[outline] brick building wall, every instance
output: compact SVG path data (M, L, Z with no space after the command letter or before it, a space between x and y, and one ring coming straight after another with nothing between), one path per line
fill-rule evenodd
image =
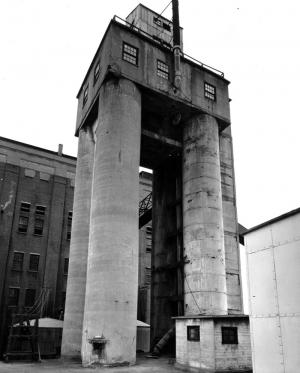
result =
M1 349L3 353L5 342L5 336L11 313L16 312L22 312L36 303L43 289L47 289L47 302L45 302L43 316L59 317L64 306L71 226L76 158L60 154L4 138L0 138L0 284L1 298L0 302L1 324Z

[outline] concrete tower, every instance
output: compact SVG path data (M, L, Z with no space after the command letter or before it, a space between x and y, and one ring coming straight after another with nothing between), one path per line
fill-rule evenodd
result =
M235 191L230 126L228 83L223 73L185 55L182 50L182 41L175 5L174 20L174 31L172 22L140 4L124 21L115 16L111 21L79 90L76 134L79 138L78 164L76 178L73 225L62 352L64 356L81 357L84 365L134 364L135 351L138 274L138 199L139 195L138 166L153 169L153 197L152 220L153 233L151 311L151 338L154 345L173 325L172 317L197 314L214 315L239 314L242 312Z

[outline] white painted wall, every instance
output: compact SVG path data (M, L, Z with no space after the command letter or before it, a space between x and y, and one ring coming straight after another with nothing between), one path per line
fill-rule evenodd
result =
M249 306L253 367L254 373L295 373L300 371L300 211L298 213L267 225L247 234L245 240L247 255L248 279L249 293Z

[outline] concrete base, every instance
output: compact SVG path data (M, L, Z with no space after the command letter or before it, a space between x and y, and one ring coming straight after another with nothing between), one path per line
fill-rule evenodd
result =
M252 369L240 370L215 370L199 368L195 368L185 365L177 363L175 363L174 366L177 370L180 370L185 372L198 373L251 373L253 372Z

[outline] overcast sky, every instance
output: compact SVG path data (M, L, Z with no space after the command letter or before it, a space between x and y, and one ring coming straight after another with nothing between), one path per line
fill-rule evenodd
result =
M199 60L225 72L225 76L230 82L231 111L239 221L247 227L251 227L259 223L300 206L299 196L300 180L298 166L300 158L300 125L298 116L300 77L300 2L296 0L179 0L181 25L184 29L184 51ZM52 150L56 150L59 143L64 143L64 153L77 156L77 140L74 136L77 103L76 94L108 24L115 13L124 19L137 4L137 0L0 0L0 72L1 136L6 137ZM143 0L145 5L160 13L170 0ZM170 6L164 15L170 17L172 11Z

